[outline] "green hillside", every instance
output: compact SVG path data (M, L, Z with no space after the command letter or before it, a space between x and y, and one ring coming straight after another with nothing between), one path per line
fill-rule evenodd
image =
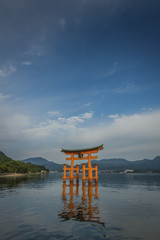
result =
M49 168L48 170L45 166L37 165L29 163L25 163L21 161L17 161L12 159L8 157L2 152L0 150L0 174L5 173L36 173L38 172L45 171L49 172Z

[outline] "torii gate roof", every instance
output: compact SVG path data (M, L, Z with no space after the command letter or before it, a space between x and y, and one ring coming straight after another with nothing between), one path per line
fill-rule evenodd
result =
M62 152L66 153L64 152L68 153L70 152L74 153L78 153L92 150L98 150L98 151L103 149L103 144L90 148L78 149L66 149L62 148L61 152Z

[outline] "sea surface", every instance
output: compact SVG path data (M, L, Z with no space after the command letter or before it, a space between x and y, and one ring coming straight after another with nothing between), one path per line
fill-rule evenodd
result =
M71 239L88 240L93 239L124 240L128 239L135 240L156 240L160 239L160 174L105 174L99 174L99 179L98 184L82 185L82 182L71 184L67 182L63 185L62 174L35 175L16 177L12 177L0 178L0 240L34 240Z

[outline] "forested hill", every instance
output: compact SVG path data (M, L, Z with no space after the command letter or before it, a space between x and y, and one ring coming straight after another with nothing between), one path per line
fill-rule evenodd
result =
M7 156L2 152L0 150L0 162L5 160L8 161L13 160Z
M48 160L41 157L33 157L35 158L30 158L23 160L22 161L26 163L30 163L29 162L33 164L37 164L46 166L46 167L52 171L58 171L62 172L63 170L63 166L64 165L53 162L49 161Z
M5 173L35 173L43 171L45 171L49 172L49 170L44 166L37 165L30 163L25 163L21 161L17 161L12 159L7 156L2 152L0 150L0 174Z

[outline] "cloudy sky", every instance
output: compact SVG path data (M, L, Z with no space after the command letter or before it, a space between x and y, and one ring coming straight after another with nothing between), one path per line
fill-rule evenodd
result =
M63 164L65 156L60 152L61 148L88 148L104 143L104 150L99 152L99 158L123 157L132 160L147 158L153 158L160 153L160 0L41 0L0 0L0 150L15 159L24 159L30 157L40 156Z

